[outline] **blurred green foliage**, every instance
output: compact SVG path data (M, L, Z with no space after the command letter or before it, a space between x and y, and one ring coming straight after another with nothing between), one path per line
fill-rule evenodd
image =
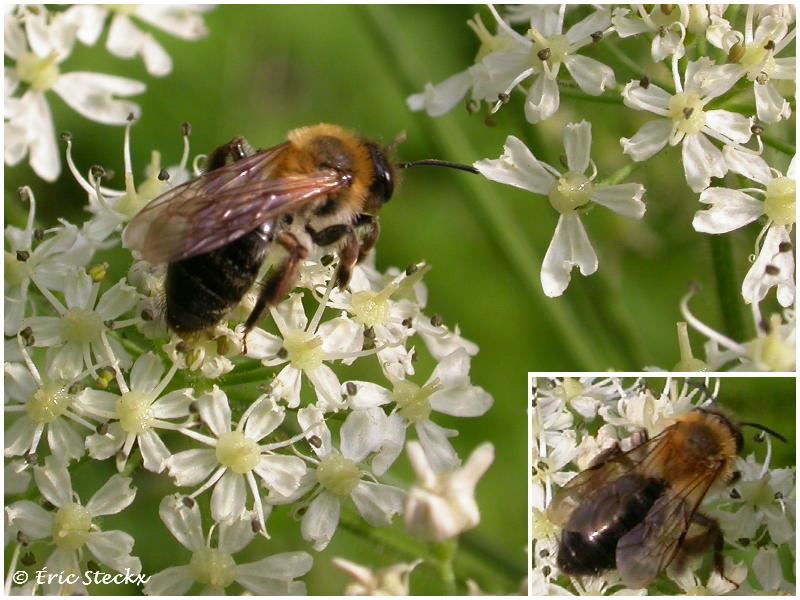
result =
M712 326L722 330L707 237L692 230L691 219L699 204L685 183L677 149L671 148L636 168L629 179L646 185L648 213L641 223L598 210L584 220L600 260L600 272L587 279L576 274L564 298L546 300L539 287L538 270L558 218L545 199L456 172L422 169L405 172L403 186L381 214L383 231L377 254L379 268L429 261L429 314L439 314L482 348L472 365L472 380L493 394L496 404L484 418L452 422L462 433L454 442L462 458L486 438L496 445L495 464L477 488L483 521L463 542L457 576L474 578L488 592L511 592L524 575L527 538L527 474L525 373L532 370L637 369L649 364L669 368L678 361L675 322L679 320L678 303L691 279L704 283L704 290L692 303L693 311ZM156 148L167 165L177 163L181 152L180 123L191 122L193 156L242 134L259 148L281 142L292 127L331 121L387 143L403 130L408 137L397 153L404 160L435 158L467 162L500 156L506 135L515 134L530 144L536 156L558 167L563 124L584 119L593 122L593 157L603 177L628 164L619 147L619 137L630 137L649 117L616 103L601 103L563 97L558 116L536 127L525 122L519 97L498 113L496 127L487 127L483 116L458 109L437 120L407 110L405 99L429 81L438 81L471 65L478 44L464 21L485 8L458 6L224 6L208 14L209 38L191 44L154 32L174 60L174 72L161 80L147 76L140 62L119 60L99 48L78 47L63 69L112 73L148 82L148 91L138 99L144 115L133 129L132 146L137 178ZM145 572L152 573L189 557L154 517L158 500L172 488L165 477L138 489L148 499L139 513L107 518L105 526L135 532ZM82 221L85 196L66 171L54 185L43 184L26 165L6 170L6 221L18 223L25 217L14 192L19 185L30 184L37 196L40 222L50 225L58 218ZM83 171L98 163L117 172L110 185L122 187L122 130L86 121L49 95L57 129L73 133L76 162ZM333 555L378 567L409 559L379 541L369 541L342 528L307 579L310 593L338 593L346 579L329 565ZM269 522L272 541L251 547L253 557L302 547L298 524L279 517L280 508ZM738 276L743 279L757 230L753 227L731 235ZM412 593L442 593L440 581L427 566L412 575ZM78 468L89 497L112 466L90 462ZM649 41L632 39L615 42L637 63L649 64ZM765 156L776 168L785 169L788 158L767 148ZM616 64L602 43L585 53ZM420 382L429 375L431 363L423 357L418 369ZM652 81L669 80L663 69L647 69ZM620 67L618 83L643 75ZM782 124L768 131L777 138L790 128ZM728 299L745 315L740 297Z

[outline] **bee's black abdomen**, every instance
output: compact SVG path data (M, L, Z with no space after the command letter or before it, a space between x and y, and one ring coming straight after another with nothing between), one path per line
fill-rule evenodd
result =
M593 575L616 567L616 547L619 540L629 531L644 520L652 506L665 490L666 484L662 481L631 473L621 477L599 491L599 496L577 507L562 531L557 561L559 568L569 575Z
M238 304L253 284L266 255L269 240L262 230L257 229L214 251L169 264L165 284L166 306L166 320L170 328L181 333L190 333L209 328L221 320L227 311Z

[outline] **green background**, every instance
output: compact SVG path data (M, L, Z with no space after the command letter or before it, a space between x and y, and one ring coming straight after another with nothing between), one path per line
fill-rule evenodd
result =
M457 575L474 578L490 592L513 591L523 575L527 542L525 372L532 370L637 369L649 364L669 368L679 360L675 335L679 301L691 279L704 283L704 290L691 304L697 315L715 328L726 330L716 293L709 238L693 231L690 220L699 206L679 167L679 149L671 148L637 168L629 180L646 184L648 213L640 223L597 209L583 219L600 261L600 272L587 279L576 274L562 299L545 299L539 285L539 268L558 219L546 199L462 173L427 168L404 172L402 187L381 214L383 232L378 245L378 267L403 266L422 260L430 262L428 314L439 314L482 348L472 365L472 380L495 397L495 407L483 418L450 423L462 432L454 443L462 457L484 439L496 443L496 462L477 489L483 517L479 528L465 539ZM78 47L62 69L112 73L148 82L148 92L136 99L144 114L133 130L132 145L138 181L153 149L161 151L164 165L176 164L181 153L180 122L192 123L192 154L205 152L239 134L259 148L282 142L290 128L331 121L388 144L402 130L408 135L398 159L438 158L469 163L482 158L498 158L507 134L521 136L541 159L560 168L562 125L584 119L593 122L593 156L603 177L627 164L617 140L631 136L651 117L626 108L614 97L610 103L571 98L563 91L558 115L536 127L525 122L519 96L497 114L495 127L484 124L485 113L471 115L462 107L437 120L407 110L405 97L472 64L478 43L464 22L477 11L491 24L486 8L457 6L280 6L258 7L226 6L207 14L208 38L191 44L154 32L174 60L174 72L161 80L147 76L141 62L118 60L100 48ZM68 109L54 94L48 94L57 129L72 132L76 161L84 172L97 162L118 173L111 185L122 187L122 130L89 122ZM35 190L42 223L53 223L57 216L80 222L85 196L66 171L55 185L42 183L25 165L6 170L6 219L19 224L24 217L13 190L26 183ZM345 578L331 569L328 559L336 555L379 567L408 557L341 530L327 551L316 557L313 574L306 578L311 594L341 591ZM177 546L150 509L140 514L108 519L108 525L136 531L136 550L149 574L173 563ZM297 548L298 524L269 523L273 539L263 547L271 553ZM744 276L757 227L731 235L738 284ZM435 573L423 566L412 578L412 593L442 592ZM641 64L649 64L649 41L624 40L615 42ZM154 503L172 488L165 479L148 478L139 490ZM753 335L740 297L729 297L747 338ZM106 466L89 463L79 469L88 482L110 474ZM613 60L601 44L584 52L605 61ZM782 170L787 158L768 149L765 157ZM416 383L423 383L432 363L422 357ZM642 75L617 68L618 84ZM776 138L794 129L782 123L769 129ZM662 82L665 71L654 71L651 79Z

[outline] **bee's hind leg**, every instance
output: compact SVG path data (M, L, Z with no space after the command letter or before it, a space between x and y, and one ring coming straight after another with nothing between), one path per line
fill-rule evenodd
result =
M356 222L356 226L363 231L360 244L357 262L362 262L373 248L378 240L380 233L380 225L377 216L365 214L360 214Z
M690 537L687 535L680 544L678 552L675 558L676 567L680 570L684 569L689 558L703 553L711 547L713 554L713 569L724 579L738 588L739 584L727 578L724 572L724 557L723 552L724 538L718 521L701 513L694 513L691 518L691 523L705 529L703 531Z
M265 280L254 307L245 323L244 336L244 353L246 353L246 339L247 335L261 318L265 309L269 306L274 306L290 292L296 282L300 264L308 255L308 250L292 233L282 232L276 236L275 241L287 250L288 256L275 272Z

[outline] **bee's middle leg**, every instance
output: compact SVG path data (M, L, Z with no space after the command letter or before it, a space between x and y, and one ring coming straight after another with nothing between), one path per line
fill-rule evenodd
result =
M274 241L284 247L289 255L278 268L276 272L268 277L264 283L255 305L245 324L245 336L261 318L266 307L275 305L290 292L296 282L300 264L308 255L308 250L292 233L282 232L276 237Z
M339 262L336 274L336 284L342 290L349 283L353 268L359 258L360 243L353 227L347 224L336 224L317 231L307 226L307 231L316 245L323 246L328 246L344 240L338 250Z
M695 513L691 519L691 523L703 527L704 531L690 537L685 537L681 543L675 561L679 570L683 569L689 558L703 553L711 547L713 551L713 560L714 570L732 584L738 587L737 583L727 578L724 573L724 557L723 552L724 538L718 521L701 513Z
M360 214L356 222L356 226L363 230L363 232L360 244L357 262L362 262L373 248L378 240L380 233L380 225L377 216L365 214Z

